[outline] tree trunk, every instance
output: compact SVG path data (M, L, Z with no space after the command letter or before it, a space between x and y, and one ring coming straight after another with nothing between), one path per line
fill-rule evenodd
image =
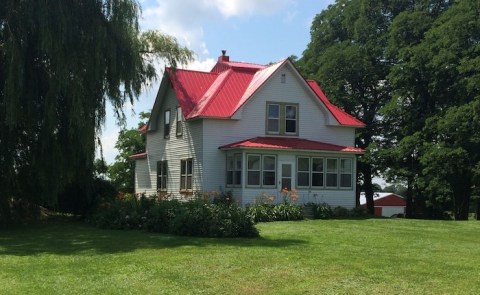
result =
M364 182L363 186L364 186L366 200L367 210L368 213L374 215L374 204L373 195L374 193L373 188L371 171L370 167L372 167L368 164L365 165L364 178Z
M413 194L412 183L412 179L410 176L407 180L406 202L406 218L414 218L415 213L414 212Z
M480 197L477 197L476 202L476 220L479 221L480 221Z

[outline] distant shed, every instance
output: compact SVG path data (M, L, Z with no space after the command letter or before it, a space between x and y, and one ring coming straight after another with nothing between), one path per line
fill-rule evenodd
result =
M374 215L377 216L391 217L400 214L404 215L405 213L406 203L405 199L401 196L393 193L383 192L374 192ZM360 206L366 206L366 199L363 191L360 196Z

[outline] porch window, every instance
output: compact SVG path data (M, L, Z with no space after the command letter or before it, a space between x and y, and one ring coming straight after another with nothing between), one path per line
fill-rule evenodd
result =
M324 186L324 159L317 157L297 157L297 185L300 187L306 187L319 188Z
M176 110L176 134L177 136L181 136L183 133L182 123L183 121L183 114L181 109L179 105Z
M166 191L167 189L167 165L167 161L158 161L157 164L157 191Z
M297 185L300 187L310 187L310 158L308 157L298 157L297 160Z
M257 155L251 154L247 156L247 186L275 186L276 180L276 155Z
M324 167L323 158L312 158L311 172L312 174L312 187L323 187L324 185Z
M263 186L275 186L276 178L276 157L272 155L265 155L262 157L263 167L263 172L262 170L263 176Z
M190 158L189 159L185 159L181 160L181 164L180 183L180 191L185 191L190 190L192 189L193 175L193 160L194 159Z
M164 138L169 138L170 130L170 110L168 109L169 110L165 110L164 115Z
M248 155L247 158L247 185L252 186L259 186L260 184L261 156L259 155Z
M227 157L227 185L232 186L236 186L241 185L242 165L242 155L240 154L236 154Z
M352 186L352 160L350 159L340 159L340 187L343 188L351 188Z
M326 161L326 186L329 187L337 187L338 185L338 160L329 158Z

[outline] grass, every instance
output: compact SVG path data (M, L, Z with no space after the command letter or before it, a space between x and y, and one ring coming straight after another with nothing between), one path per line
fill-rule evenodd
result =
M262 237L258 239L219 239L180 237L136 231L116 231L96 229L79 222L51 222L20 228L0 231L0 294L7 294L477 294L480 283L480 222L466 222L427 221L396 219L369 219L365 220L338 220L264 223L258 225Z

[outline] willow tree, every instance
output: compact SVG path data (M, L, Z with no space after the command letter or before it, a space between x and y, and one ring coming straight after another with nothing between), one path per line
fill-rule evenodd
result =
M128 101L133 102L138 96L143 86L155 77L154 61L160 57L174 67L179 63L185 63L193 57L191 51L179 45L174 38L154 31L142 32L139 27L140 6L135 0L69 0L27 1L5 0L0 8L0 220L7 220L13 202L26 199L29 204L55 204L58 193L67 185L74 182L87 183L91 177L98 135L105 118L106 101L111 103L119 119L123 119L122 106Z

